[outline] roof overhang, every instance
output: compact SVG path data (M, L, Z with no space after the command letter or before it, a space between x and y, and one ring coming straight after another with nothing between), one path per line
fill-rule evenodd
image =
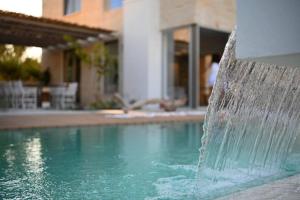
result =
M82 43L88 43L93 42L98 40L103 41L107 41L116 39L112 31L100 28L88 27L89 26L79 25L74 23L70 23L58 20L41 17L36 17L12 12L2 11L0 9L0 44L10 44L28 46L33 46L51 49L56 48L63 48L67 47L67 43L64 38L65 34L66 35L70 36Z

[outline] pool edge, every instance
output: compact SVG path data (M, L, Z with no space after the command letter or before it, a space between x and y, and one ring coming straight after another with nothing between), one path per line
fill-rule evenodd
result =
M10 116L0 117L0 130L17 130L21 129L44 128L72 127L74 126L79 127L88 126L117 125L127 125L150 124L168 123L185 122L203 122L204 118L204 115L196 115L174 116L167 116L145 117L123 118L114 118L105 116L101 116L96 114L91 114L89 115L70 115L66 116L62 115L55 115L23 116Z

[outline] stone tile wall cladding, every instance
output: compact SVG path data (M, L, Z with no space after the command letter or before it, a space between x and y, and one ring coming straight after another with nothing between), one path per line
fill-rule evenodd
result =
M107 9L106 2L108 0L81 0L81 9L79 12L75 12L64 16L63 10L64 10L63 0L43 0L43 16L45 17L63 20L69 22L71 22L86 25L93 27L100 27L106 29L117 31L121 31L123 22L122 18L123 16L123 9L113 9L111 10Z
M161 8L160 6L161 14L161 29L165 29L196 23L201 26L208 28L225 31L231 31L235 25L236 7L236 0L180 0L161 0Z

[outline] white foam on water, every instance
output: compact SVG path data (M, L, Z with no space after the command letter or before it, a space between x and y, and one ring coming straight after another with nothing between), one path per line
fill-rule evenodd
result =
M194 190L196 182L196 179L192 178L189 178L183 175L179 175L177 176L162 178L160 178L154 183L153 184L155 187L157 194L157 196L153 197L149 197L145 199L149 200L168 199L175 199L173 200L180 199L194 199Z
M198 166L196 165L182 165L180 164L170 165L159 162L152 162L152 165L156 167L162 167L167 168L173 170L178 170L190 172L196 173L198 170Z

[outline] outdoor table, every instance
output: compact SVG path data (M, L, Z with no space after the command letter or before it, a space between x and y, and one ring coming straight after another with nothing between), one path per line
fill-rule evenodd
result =
M47 85L46 87L42 87L41 94L41 107L44 108L49 108L50 106L50 102L51 96L50 89Z

